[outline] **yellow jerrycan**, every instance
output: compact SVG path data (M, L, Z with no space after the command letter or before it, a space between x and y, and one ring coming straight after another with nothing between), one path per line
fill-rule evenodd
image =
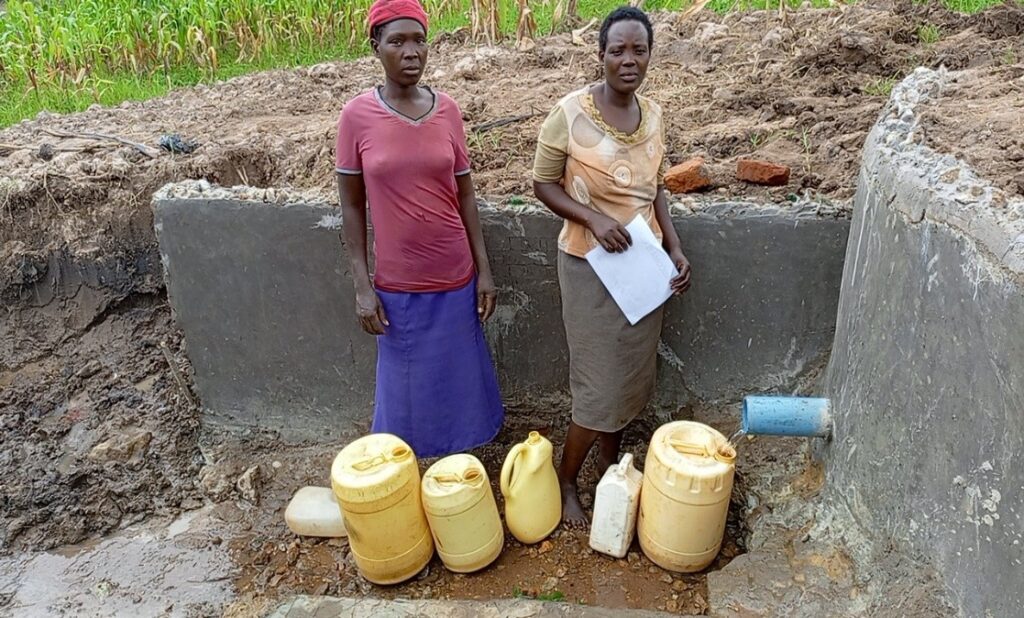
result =
M638 534L642 551L656 564L667 570L688 573L702 570L712 563L721 547L733 483L736 451L721 433L701 423L686 421L677 421L661 426L652 437L645 463L638 521Z
M331 471L332 488L342 511L351 549L360 574L371 582L383 585L396 584L416 576L427 564L433 555L433 542L421 503L419 467L412 449L398 437L390 434L373 434L355 440L343 449L334 460Z
M526 441L515 445L508 454L501 472L501 490L505 500L505 518L510 532L523 544L539 543L553 532L561 520L561 496L559 484L552 460L553 447L549 441L535 431L530 433Z
M438 461L426 471L421 485L423 505L439 555L447 569L457 573L470 573L489 566L500 554L504 543L504 534L496 502L483 466L476 457L466 454L457 454Z

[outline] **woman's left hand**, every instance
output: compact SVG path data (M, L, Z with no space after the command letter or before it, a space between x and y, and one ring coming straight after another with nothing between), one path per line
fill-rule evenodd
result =
M678 295L688 290L691 283L691 269L689 261L681 249L675 249L669 252L669 257L679 272L680 273L669 282L674 295Z
M489 272L483 272L478 275L477 287L478 309L478 314L482 322L488 321L493 314L496 306L497 291L492 276Z

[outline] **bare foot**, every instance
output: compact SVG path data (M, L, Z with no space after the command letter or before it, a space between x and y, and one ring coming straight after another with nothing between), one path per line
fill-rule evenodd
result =
M589 523L588 518L583 508L578 496L578 489L575 484L567 483L561 483L562 507L562 521L563 527L569 530L574 530L583 531L587 530Z

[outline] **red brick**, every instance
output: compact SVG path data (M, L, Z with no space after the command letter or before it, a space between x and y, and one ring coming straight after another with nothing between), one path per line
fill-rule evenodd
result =
M672 193L690 193L710 186L712 182L703 158L697 157L675 166L669 169L665 177L665 184Z
M761 185L776 186L786 185L789 181L791 171L789 167L762 160L744 159L738 161L736 175L739 180Z

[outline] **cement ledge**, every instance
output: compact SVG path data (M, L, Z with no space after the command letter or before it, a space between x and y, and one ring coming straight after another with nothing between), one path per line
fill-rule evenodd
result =
M682 196L670 196L669 208L673 217L707 217L721 219L740 217L768 217L781 216L802 219L850 219L851 213L849 201L837 201L807 193L786 201L778 202L738 199L720 199L713 196L686 195ZM198 199L274 204L282 206L303 205L319 207L337 207L337 200L333 192L320 190L305 190L283 187L264 188L245 186L224 187L204 180L186 180L164 185L152 196L152 202ZM548 209L535 200L518 200L514 203L506 198L494 196L478 196L481 211L512 216L533 215L558 219ZM340 216L335 226L340 230Z
M927 220L947 227L956 234L972 240L989 263L1019 281L1024 280L1024 199L1008 195L981 177L965 163L953 156L941 154L921 143L918 107L941 95L942 87L950 81L952 74L944 69L936 70L919 68L894 88L890 99L866 141L860 176L871 175L875 180L861 185L861 189L875 190L881 187L892 187L892 191L881 200L914 224Z

